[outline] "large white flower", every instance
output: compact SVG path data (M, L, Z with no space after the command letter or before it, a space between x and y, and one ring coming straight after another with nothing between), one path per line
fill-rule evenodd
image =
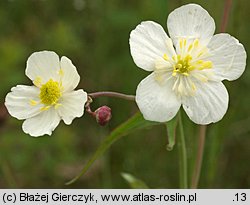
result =
M207 124L218 121L225 115L228 105L229 97L226 89L221 81L225 79L230 81L239 78L245 69L246 61L246 53L242 44L236 39L228 34L223 33L214 35L215 25L213 18L200 6L196 4L188 4L176 9L168 15L167 25L170 37L165 32L163 28L157 23L150 21L143 22L134 29L130 35L130 48L133 59L137 66L147 71L153 72L139 83L136 93L136 102L145 119L153 121L164 122L172 119L176 114L182 105L187 114L192 121L198 124Z
M24 122L22 127L25 133L29 134L34 137L41 136L46 134L51 135L53 131L57 126L62 118L65 124L70 124L74 118L83 116L84 110L84 105L87 100L87 93L82 90L73 91L79 83L80 77L75 67L72 63L71 60L64 56L60 60L58 55L54 52L48 51L42 51L40 52L35 52L28 58L26 70L26 74L33 82L34 86L18 85L12 88L10 93L8 93L5 100L5 104L10 114L20 120L26 119Z

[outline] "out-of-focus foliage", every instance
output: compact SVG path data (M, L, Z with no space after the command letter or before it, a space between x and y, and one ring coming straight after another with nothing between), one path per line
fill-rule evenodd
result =
M132 175L128 173L121 173L121 176L126 180L130 187L130 188L137 189L148 189L148 187L144 182L139 179L138 179Z
M22 122L10 117L3 105L5 96L12 86L19 84L32 84L24 74L27 59L32 52L43 50L53 50L61 56L65 55L71 59L77 68L81 76L80 88L84 88L88 92L104 90L118 91L130 94L134 94L137 85L148 73L136 67L130 55L128 41L130 31L143 20L153 20L166 27L166 18L173 9L183 4L193 2L198 3L208 10L215 20L218 34L223 13L224 1L210 0L196 0L192 1L182 0L69 0L62 1L35 0L1 0L0 5L0 71L1 75L0 98L0 188L63 188L65 182L77 174L105 136L117 126L131 116L137 111L135 103L117 99L103 98L97 99L93 104L94 109L105 104L112 108L113 117L108 127L99 127L91 117L86 114L82 118L74 120L71 126L67 126L61 123L50 137L33 138L24 134L21 128ZM153 188L178 188L178 154L176 148L170 152L166 151L167 133L164 126L157 126L149 129L138 131L116 142L106 154L94 164L90 170L79 180L68 188L128 188L127 184L121 177L120 172L127 172L136 176ZM230 97L230 104L228 112L221 122L209 126L206 140L204 162L201 176L200 187L207 188L250 188L250 167L249 163L250 151L250 99L248 90L250 89L250 74L247 68L242 77L234 82L226 82ZM244 44L247 51L250 47L249 32L250 4L248 0L234 1L227 28L227 32L236 37ZM188 146L188 156L189 164L193 166L197 143L197 127L185 117L184 123ZM191 176L193 167L189 165L189 175Z

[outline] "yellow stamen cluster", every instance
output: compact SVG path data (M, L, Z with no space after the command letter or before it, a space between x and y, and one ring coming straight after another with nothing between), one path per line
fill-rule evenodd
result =
M50 79L48 82L41 86L40 91L40 96L39 94L40 99L43 104L48 106L52 105L56 105L58 101L61 96L61 92L59 83Z
M190 71L194 70L195 68L195 67L191 65L192 56L188 55L183 58L182 59L180 55L177 55L177 57L175 56L174 55L173 59L178 62L173 66L173 74L171 75L176 76L177 73L184 74L182 75L188 76Z
M188 76L192 70L200 70L209 69L213 66L211 61L207 61L199 59L203 57L208 54L207 48L201 45L198 39L195 39L192 43L188 43L187 39L183 38L184 39L181 38L178 43L179 49L179 54L177 55L172 56L171 60L167 54L163 54L163 59L168 62L172 61L173 68L173 72L172 75L175 76L178 74L185 75L183 76Z
M170 78L174 77L174 84L172 90L175 91L178 96L191 96L195 95L196 87L194 79L196 79L204 83L208 81L210 77L213 72L208 72L204 69L211 69L213 66L212 61L206 60L209 56L209 51L207 47L201 43L198 39L184 38L180 38L175 46L175 50L172 52L169 51L169 53L177 53L169 57L166 53L161 57L163 58L155 60L155 78L159 83L163 83ZM169 76L170 72L172 75ZM196 72L201 71L203 72Z
M64 72L62 68L60 68L57 73L60 76L59 81L55 81L51 79L49 80L44 84L43 85L44 80L39 76L36 77L33 81L34 85L41 90L40 91L38 98L39 96L40 100L36 100L32 99L29 100L29 104L32 106L37 106L37 105L41 106L42 103L44 105L41 107L40 108L41 111L45 111L53 107L56 109L62 105L62 104L59 103L59 100L62 95L64 89L62 83L62 77L64 76Z

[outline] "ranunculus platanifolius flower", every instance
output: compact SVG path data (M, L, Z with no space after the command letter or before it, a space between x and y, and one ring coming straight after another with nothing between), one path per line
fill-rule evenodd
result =
M226 33L222 33L214 35L215 29L215 22L208 12L200 6L196 4L190 4L179 7L170 13L167 20L168 36L160 24L150 21L145 21L140 24L131 32L129 41L131 54L136 65L145 70L152 73L141 81L136 90L136 102L145 119L153 121L163 122L171 120L182 106L185 111L191 120L198 124L207 124L219 121L227 111L229 99L228 93L222 82L224 80L232 81L240 77L245 70L246 62L246 53L244 47L237 39Z
M58 126L60 120L63 120L65 124L70 124L74 118L83 116L84 110L84 106L87 100L87 93L82 90L74 90L79 83L80 77L75 67L72 63L71 60L64 56L60 59L56 53L51 51L34 52L27 60L26 75L32 80L34 85L30 86L24 85L18 85L12 88L10 93L7 94L5 101L6 106L10 115L20 120L24 120L22 127L24 132L34 137L41 136L46 134L51 135L53 130Z

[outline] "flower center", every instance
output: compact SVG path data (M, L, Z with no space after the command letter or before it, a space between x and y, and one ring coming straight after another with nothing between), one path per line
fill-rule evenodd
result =
M177 62L173 67L173 76L176 76L177 73L182 74L186 76L188 76L190 71L194 70L195 68L195 67L191 65L192 56L188 54L189 55L187 55L183 58L179 55L177 55Z
M56 104L61 96L61 92L59 83L50 79L48 82L41 86L40 90L40 94L39 96L41 100L42 103L46 105L52 105Z
M161 84L170 78L174 77L174 84L172 90L179 96L191 96L195 95L196 89L196 82L194 81L206 82L210 79L214 72L210 69L213 67L212 61L207 60L209 56L209 52L208 48L204 45L197 39L180 38L174 48L173 44L168 42L168 46L173 48L172 53L176 53L172 56L168 56L165 52L161 59L157 59L155 63L155 79Z
M200 59L208 54L208 49L204 46L201 45L198 39L196 39L192 42L188 43L186 38L181 38L178 43L177 46L177 52L180 53L176 56L173 56L172 59L174 60L175 64L173 67L173 76L177 76L175 75L180 74L187 76L188 76L190 71L197 70L201 70L208 69L212 68L212 62L210 61L205 61Z

